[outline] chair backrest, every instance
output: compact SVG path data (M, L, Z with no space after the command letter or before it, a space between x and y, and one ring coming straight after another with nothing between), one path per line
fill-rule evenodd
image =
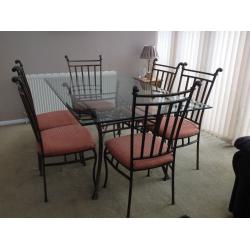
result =
M167 94L150 95L140 94L136 85L133 89L132 120L131 127L131 168L133 168L134 161L152 158L162 156L171 153L175 153L176 144L176 140L173 139L178 137L182 122L189 106L193 93L197 85L201 85L197 80L191 88L183 92ZM134 140L136 133L136 121L140 120L142 124L140 129L141 133L141 144L135 146L135 140ZM148 131L148 122L153 119L154 121L154 128L151 134ZM140 153L135 153L134 147L140 147ZM164 124L162 124L162 118L164 115L166 119ZM168 132L168 137L165 133ZM161 134L160 137L157 135Z
M165 65L157 63L158 59L156 57L153 62L152 70L151 74L150 83L168 91L169 93L172 92L172 88L178 71L180 67L183 67L187 64L185 63L179 63L176 67L172 66Z
M65 55L65 59L66 59L70 75L71 83L71 89L73 94L91 94L102 93L102 57L103 56L99 55L99 59L91 60L70 60L67 55Z
M17 84L18 88L18 91L20 96L26 112L32 127L34 133L37 141L42 148L42 144L42 143L40 131L38 125L37 118L32 106L32 105L26 95L25 87L24 87L25 85L22 78L19 75L18 77L14 77L13 76L12 81ZM44 149L40 149L42 150Z
M31 91L29 85L28 80L27 80L23 65L21 61L17 59L16 61L15 59L15 64L16 64L12 69L12 71L17 73L20 78L21 76L23 86L23 90L26 96L31 104L34 111L35 113L35 108L33 99Z
M203 104L206 105L217 77L219 72L223 72L221 68L219 68L213 73L189 69L188 68L187 70L186 65L182 68L180 78L178 84L178 92L187 90L196 81L200 81L201 85L196 89L192 99L194 102L198 102ZM189 112L186 117L187 118L192 121L201 126L201 124L204 112L205 109L200 109L200 110Z

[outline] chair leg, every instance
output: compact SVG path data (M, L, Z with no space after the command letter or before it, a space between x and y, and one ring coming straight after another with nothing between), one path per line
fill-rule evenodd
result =
M171 182L172 186L172 205L176 204L175 203L175 185L174 181L175 177L175 163L173 162L171 166L172 172L171 180L172 179L171 181L173 182Z
M197 143L196 152L197 150L196 155L196 169L199 170L199 149L200 135L198 135Z
M38 152L37 157L38 155L38 165L40 176L42 176L42 167L41 156Z
M128 201L127 214L127 218L131 217L130 216L131 204L132 193L133 181L133 172L132 170L130 174L129 187L129 192Z
M136 132L137 134L141 131L137 128L139 127L139 122L136 122Z
M121 128L120 123L117 124L118 131L118 135L120 138L121 134Z
M168 167L170 166L166 165L165 168L163 165L162 169L164 174L163 181L165 181L171 178L169 176L168 173Z
M47 193L47 188L46 179L46 175L45 166L44 159L42 156L41 158L42 173L43 177L44 191L44 201L47 202L48 202Z
M105 148L104 156L105 170L105 179L104 183L103 188L106 188L107 187L108 175L108 164L106 158L106 150Z
M150 169L148 169L147 172L147 177L150 177Z
M93 182L95 186L96 180L95 171L96 173L95 169L96 171L97 159L97 155L96 150L93 150L94 156L95 157L93 169L92 174Z
M116 135L115 124L113 124L113 136L115 139Z

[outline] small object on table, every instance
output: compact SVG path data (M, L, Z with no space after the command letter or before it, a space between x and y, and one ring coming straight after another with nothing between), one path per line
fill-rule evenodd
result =
M143 83L145 83L153 85L160 88L161 86L161 82L160 80L152 79L151 81L151 76L147 77L134 77L134 79Z

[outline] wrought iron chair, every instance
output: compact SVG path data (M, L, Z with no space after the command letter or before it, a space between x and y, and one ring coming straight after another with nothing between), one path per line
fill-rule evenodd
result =
M99 59L89 60L70 60L66 54L65 57L67 63L71 81L71 85L69 86L65 85L68 89L72 102L74 110L80 118L82 120L88 121L93 119L93 110L110 110L114 108L117 100L115 98L107 99L102 99L103 88L102 83L102 57L103 56L99 55ZM104 125L102 129L106 132L104 133L113 132L115 138L116 132L117 130L119 135L126 124L118 123L119 124L108 125ZM84 102L81 101L82 96L84 98ZM108 128L112 125L112 129Z
M165 89L168 93L171 93L172 92L172 88L174 83L179 69L182 68L188 64L180 62L176 67L172 66L165 65L157 63L158 59L156 57L153 62L152 70L149 83L152 85L154 85L161 88L161 89Z
M108 140L104 151L104 156L106 172L104 187L106 187L108 178L108 163L117 171L129 180L129 191L127 213L127 217L130 217L131 200L133 183L133 176L135 172L147 170L160 167L163 168L167 165L172 169L172 204L175 204L174 187L175 161L176 141L173 139L178 135L193 92L198 82L196 82L191 89L179 93L151 95L140 94L137 87L133 88L132 120L131 125L131 135L123 136ZM162 115L166 115L166 118L163 130L163 137L158 136L159 131L162 118ZM153 118L154 129L153 133L147 131L148 121ZM137 119L141 120L143 119L141 126L140 133L138 133L136 125ZM171 116L174 120L173 127L169 128ZM166 139L165 133L167 130L170 136Z
M166 90L166 93L171 93L177 75L180 69L184 67L188 63L184 63L180 62L176 67L157 63L158 59L156 57L153 61L152 70L150 74L150 78L146 81L142 81L144 85L145 84L150 84L156 86L156 88L158 88ZM137 121L137 127L140 127L141 121ZM150 172L151 171L148 171L148 177ZM137 81L140 78L136 78ZM149 125L152 126L152 123Z
M211 73L200 71L188 69L184 66L182 69L180 78L178 84L177 91L184 91L188 89L197 80L201 82L201 84L195 91L193 98L193 102L198 102L206 105L212 89L219 72L223 72L221 68L218 68L215 73ZM184 119L178 136L174 137L178 141L177 148L187 146L195 143L197 144L196 151L196 169L199 170L199 154L200 134L202 121L205 109L200 109L195 111L189 112L185 115L185 119ZM169 136L164 134L164 132L161 128L159 132L160 137L161 136L165 135L167 139ZM174 123L175 119L174 117L170 117L170 124ZM164 124L166 117L162 118L162 124Z
M86 94L91 94L92 91L99 93L102 93L102 57L103 56L99 55L99 59L93 60L70 60L66 54L65 57L68 67L70 75L71 81L71 86L70 86L73 93L79 93L80 91Z
M97 156L95 148L95 142L91 134L87 128L83 127L79 124L75 125L70 125L53 128L40 131L38 121L31 101L28 97L25 88L25 84L21 76L18 77L13 77L11 80L17 84L19 93L32 127L34 133L36 138L37 144L37 150L39 166L40 173L43 177L44 191L44 201L47 202L48 200L47 192L46 175L45 167L47 166L74 163L82 160L81 159L77 159L77 155L82 153L86 151L93 151L94 157L85 158L86 160L94 158L93 174L95 170L97 160ZM45 159L52 157L57 157L60 156L64 156L64 161L53 163L46 163ZM76 159L68 161L66 157L70 155L74 155Z
M79 123L72 113L67 110L61 110L59 111L55 111L39 114L38 113L37 118L38 126L41 131L52 128L57 127L69 125L74 125L79 124ZM27 97L32 105L32 108L34 108L33 112L35 112L34 103L30 88L26 76L22 62L19 60L15 60L15 64L17 65L12 68L12 72L17 72L18 76L22 78L24 86L23 86Z
M102 87L102 57L103 56L99 55L99 59L93 60L70 60L66 54L65 57L67 63L71 81L70 86L68 86L69 93L73 97L72 101L74 108L81 117L83 119L91 119L91 114L90 110L106 110L114 108L114 104L110 101L103 100L101 96L103 92ZM77 106L76 98L84 95L85 99L85 107L81 106L81 107Z

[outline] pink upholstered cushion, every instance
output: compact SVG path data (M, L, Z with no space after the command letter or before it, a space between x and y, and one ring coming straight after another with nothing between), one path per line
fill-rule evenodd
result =
M124 136L111 139L106 142L106 146L111 154L123 165L127 168L130 168L130 135ZM141 160L134 160L134 169L139 170L152 168L156 167L161 166L168 163L173 161L173 157L172 154L169 154L150 158ZM134 157L139 157L141 152L142 135L137 133L134 137ZM145 138L144 156L149 156L151 148L151 143L153 136L148 133ZM155 144L154 153L153 156L158 154L161 141L161 137L156 137ZM164 143L163 152L167 150L167 145Z
M97 110L101 110L99 111L105 110L109 110L114 108L115 107L114 100L96 100L92 99L94 100L82 101L75 100L73 104L75 109L80 111Z
M95 148L95 142L91 134L88 129L79 125L71 125L60 127L45 130L41 132L41 134L43 145L44 152L45 156L51 156L64 155L64 154L77 152L89 150Z
M191 121L186 119L184 119L180 130L178 138L185 138L193 136L198 134L199 132L199 130L198 125ZM171 130L172 132L172 127L174 123L174 117L170 117L169 124L167 125L169 125L166 132L166 138L169 138L170 136ZM160 131L160 135L162 135L164 128L166 120L166 117L163 117L160 128L159 133Z
M79 123L76 119L69 111L65 110L60 110L62 111L56 111L44 113L37 115L37 118L40 131L42 131L48 129L54 128L62 126L73 125L79 124Z
M94 100L92 101L87 101L83 102L88 106L88 108L95 110L109 110L114 108L114 103L112 101L98 100Z

